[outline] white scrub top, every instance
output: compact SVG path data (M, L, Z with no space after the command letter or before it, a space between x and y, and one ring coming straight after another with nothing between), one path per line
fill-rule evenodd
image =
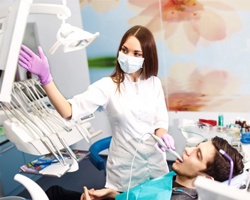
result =
M132 161L135 154L135 158L132 167L132 177L130 187L133 187L147 180L161 176L169 171L166 160L166 154L161 151L152 137L148 133L154 133L155 129L160 128L168 129L168 115L161 83L160 79L154 76L144 80L139 79L137 82L132 82L129 76L126 73L124 81L120 84L120 93L117 89L117 86L110 77L103 78L89 86L87 91L68 100L72 106L72 120L76 120L82 117L95 112L100 105L106 112L110 122L112 133L112 138L109 150L107 164L106 187L122 192L128 189Z

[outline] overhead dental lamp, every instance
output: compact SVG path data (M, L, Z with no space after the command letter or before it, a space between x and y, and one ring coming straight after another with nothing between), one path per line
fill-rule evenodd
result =
M66 18L67 19L71 16L71 12L70 10L66 5L66 1L63 1L63 5L43 4L32 4L31 6L30 13L41 14L56 14L58 18L62 20L62 22L61 26L58 31L56 36L57 40L51 48L49 52L54 55L55 51L60 47L58 46L63 46L64 53L65 52L69 52L82 49L87 47L89 45L100 35L98 31L95 34L85 31L80 28L73 26L68 23L65 23Z
M52 54L54 54L58 47L62 45L63 47L64 52L69 52L81 49L86 47L90 44L99 36L99 32L92 34L79 28L78 28L66 23L63 23L57 33L57 40L51 48L49 52Z

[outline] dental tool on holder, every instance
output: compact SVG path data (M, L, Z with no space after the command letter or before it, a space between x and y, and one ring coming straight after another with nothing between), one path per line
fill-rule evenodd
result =
M15 82L13 86L11 102L9 103L0 102L1 107L8 119L4 121L3 126L4 124L5 133L8 139L15 144L18 150L35 155L41 155L52 154L59 163L59 167L62 166L69 167L68 172L72 172L78 170L79 167L76 156L70 146L84 139L88 142L94 137L103 131L94 131L91 126L90 120L95 118L93 114L83 118L76 123L67 121L60 116L53 108L49 108L45 103L43 98L46 94L44 90L40 85L40 82L33 79L29 79L23 81ZM70 157L65 159L60 151L64 149ZM46 100L50 103L48 99Z
M158 141L158 144L165 148L169 153L182 162L183 162L183 160L179 154L175 151L167 147L163 140L157 136L153 133L150 133L150 135L154 138L157 143Z
M94 131L90 134L91 124L90 125L89 121L95 118L94 114L91 114L82 118L76 122L70 122L75 126L78 131L83 137L86 141L88 143L90 143L91 138L93 138L102 133L102 130ZM47 108L49 107L45 105L44 101L40 99L40 101L43 105L43 107L46 111L46 114L50 117L54 116L54 120L55 120L62 125L64 129L68 132L72 130L72 129L68 123L68 125L64 124L68 122L64 120L62 122L62 118L51 109ZM33 80L33 88L35 83L39 89L37 91L38 93L40 89L45 95L46 93L43 87L41 87L40 83L37 81ZM84 126L82 125L84 122ZM27 81L30 82L30 81L31 80ZM34 90L36 90L35 88ZM40 95L42 95L41 93ZM38 94L37 96L39 96ZM51 120L53 120L52 118Z
M55 157L61 164L65 165L66 163L59 149L57 144L49 137L49 133L43 128L42 127L44 126L44 122L42 118L38 118L34 115L31 113L29 113L24 109L19 100L18 97L13 94L14 99L16 100L18 104L17 104L13 101L8 105L10 105L12 109L12 114L14 111L14 116L17 117L17 115L20 117L16 118L23 124L26 124L26 128L28 127L32 128L33 132L32 130L31 134L34 134L34 131L38 137L43 143L47 148ZM56 153L56 151L59 155L59 157ZM21 114L18 115L18 112L19 113Z

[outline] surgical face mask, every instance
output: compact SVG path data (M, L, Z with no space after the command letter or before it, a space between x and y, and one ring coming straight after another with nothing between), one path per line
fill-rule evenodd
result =
M118 61L122 70L126 73L133 73L140 69L140 67L141 69L143 64L144 58L140 58L126 55L121 52L119 52L118 59Z

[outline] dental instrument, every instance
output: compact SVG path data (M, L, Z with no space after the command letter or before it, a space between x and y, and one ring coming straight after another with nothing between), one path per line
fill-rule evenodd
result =
M43 165L50 165L54 163L58 163L58 161L50 161L46 162L38 162L33 164L34 168L35 167Z
M41 99L38 94L36 88L29 84L30 81L24 81L22 82L15 83L15 86L18 88L22 98L26 105L35 117L39 117L39 121L46 127L49 132L44 132L51 143L56 150L62 161L63 165L70 164L71 164L71 166L70 170L74 171L78 170L79 167L76 156L70 148L65 139L59 135L61 126L59 124L56 124L51 119L48 115L44 114L45 107L38 103L41 103ZM72 160L70 163L67 163L60 151L60 149L55 141L55 139L59 142L59 146L63 146ZM20 87L22 85L26 92L26 94L24 94ZM69 132L72 130L71 128ZM32 91L30 90L33 89Z
M34 106L29 106L29 101L30 101L26 95L22 92L21 85L16 83L15 86L16 86L13 91L13 94L12 94L15 100L17 101L18 105L17 104L16 105L13 100L10 104L15 104L14 107L18 110L22 112L20 113L32 124L39 129L38 132L41 139L44 138L44 140L49 142L47 144L53 154L58 160L61 164L66 165L66 164L65 160L60 151L57 144L48 136L50 136L51 128L46 122L43 117L36 118L38 117L35 117L39 115L39 112L35 112ZM18 96L22 99L22 104L19 99L16 95L15 89L16 87L19 91L21 95ZM28 107L29 107L31 112L30 113L26 111L23 107L23 103ZM55 152L57 152L60 157L60 158L57 156ZM25 87L26 90L29 91L29 88ZM47 131L45 127L49 128L47 129ZM40 131L42 132L39 133L39 130ZM21 108L23 109L18 109Z
M32 87L34 92L35 92L38 97L40 96L43 98L38 98L37 100L39 101L41 105L41 109L46 116L50 118L50 120L51 120L57 124L57 123L62 127L68 132L69 132L73 129L69 126L71 125L65 120L59 116L57 112L54 112L54 109L50 109L46 104L44 101L44 96L46 96L46 93L43 87L41 86L39 81L37 80L32 79L28 81L24 81L27 82ZM49 99L46 100L49 102Z
M41 87L39 82L32 79L24 80L25 81L14 82L13 86L11 102L7 103L1 102L1 106L8 119L9 120L4 121L4 126L7 138L16 145L17 149L24 152L35 155L43 155L51 153L62 166L70 165L68 172L72 172L78 170L79 167L76 156L70 147L70 145L74 144L84 138L89 142L91 138L102 132L101 130L94 132L89 121L95 118L93 114L83 118L76 123L70 122L63 119L53 108L49 108L44 102L43 98L46 94ZM66 151L70 158L65 160L61 152L62 148Z
M152 136L156 141L170 153L174 156L179 160L182 162L183 162L183 160L179 154L171 149L168 148L161 138L160 138L154 134L149 132L145 133L144 133L141 137L139 141L140 144L144 136L148 134ZM126 199L127 200L129 200L129 196L131 183L133 172L133 165L135 160L136 154L137 156L138 148L140 146L137 146L135 150L135 151L131 164L130 169L129 182L127 190Z
M55 143L49 138L48 137L46 138L47 135L45 133L41 128L39 130L38 118L36 121L32 118L36 116L30 117L30 113L27 112L20 101L20 99L16 96L16 92L13 91L13 96L16 103L13 101L9 104L10 108L6 107L10 112L13 118L14 117L22 124L19 124L20 127L23 126L27 129L26 132L29 136L27 142L33 140L35 140L40 139L44 145L55 157L61 163L61 159L55 154L55 150L56 150L62 159L64 165L66 164L65 163L64 159ZM25 95L20 95L21 99L24 100ZM12 125L9 125L12 126L7 128L13 129ZM25 135L20 136L23 140L24 136ZM12 138L12 134L9 138L10 139ZM13 85L17 86L16 84Z
M158 141L158 144L165 148L168 152L182 162L183 162L183 160L179 154L175 151L167 147L163 140L157 136L153 133L153 135L151 132L150 134L156 141L157 143Z
M24 84L26 87L27 94L29 94L30 99L34 101L36 106L30 106L32 110L33 113L41 119L48 128L52 134L58 135L57 136L61 143L67 151L69 154L71 158L76 159L76 157L74 153L71 150L64 139L60 137L59 133L58 132L58 128L54 125L58 125L59 124L55 124L55 122L50 119L48 115L44 114L46 112L44 112L46 105L45 107L38 103L41 103L41 99L38 94L36 88L33 88L33 85L30 85L28 80L27 81L22 83L27 83L29 84ZM64 157L62 156L60 151L59 151L60 153L59 154L62 158L65 164L65 162ZM26 103L31 103L30 101ZM33 89L33 91L29 90L32 89ZM72 130L71 128L70 130Z
M52 153L59 162L64 165L65 163L64 159L63 162L61 160L55 152L57 151L61 157L62 158L61 152L59 150L57 146L50 138L46 137L46 133L42 130L37 122L38 119L34 120L32 118L29 114L25 114L25 110L21 111L21 109L12 101L13 102L9 104L11 108L9 111L10 111L20 123L19 125L20 127L23 125L25 125L23 126L32 132L29 132L37 138L35 139L40 139L41 141L50 153ZM12 138L8 136L9 140L10 139ZM14 105L14 106L12 105L13 103ZM12 127L9 128L12 129Z
M100 130L90 133L89 129L91 128L91 124L87 121L94 119L94 114L91 114L82 118L76 122L72 122L82 136L83 136L87 143L90 143L90 139L97 136L98 135L102 133L102 130ZM53 116L58 120L62 120L62 118L55 114L57 113L52 111L54 110L49 109L41 99L41 103L43 103L44 107L47 112L47 115L51 116L49 117ZM33 83L37 84L39 89L45 94L47 94L46 93L38 81L33 80ZM65 131L73 130L67 126L64 125ZM63 122L64 124L67 123L65 120ZM29 80L28 82L30 82ZM35 87L34 89L36 89Z

